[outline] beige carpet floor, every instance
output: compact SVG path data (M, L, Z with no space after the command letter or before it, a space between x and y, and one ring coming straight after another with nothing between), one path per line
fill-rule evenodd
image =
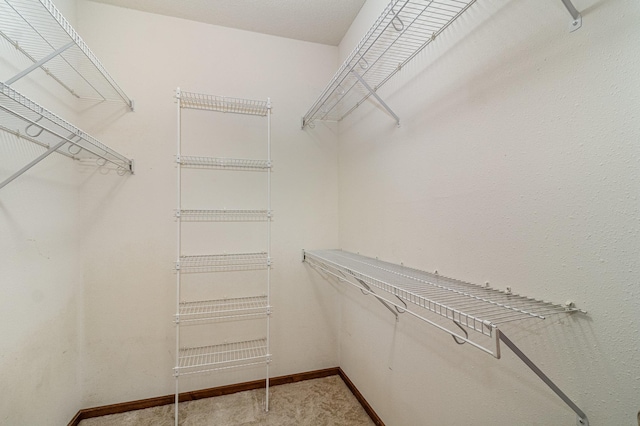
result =
M180 403L180 426L252 426L256 425L279 426L370 426L374 424L339 376L330 377L271 387L270 394L270 412L264 412L265 389L241 392L235 394ZM146 409L83 420L79 426L174 426L174 405L168 405Z

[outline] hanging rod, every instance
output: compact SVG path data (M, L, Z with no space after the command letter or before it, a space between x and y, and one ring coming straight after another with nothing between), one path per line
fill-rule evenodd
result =
M382 86L474 4L477 0L392 0L341 66L302 119L301 128L313 128L316 121L341 121L369 98L373 96L399 126L400 120L390 107L381 99L377 92ZM581 16L570 0L561 0L572 17L571 32L581 26Z
M500 325L514 321L544 319L552 315L568 314L576 312L586 313L572 304L560 305L469 283L418 270L339 250L303 250L301 260L321 273L358 288L370 290L374 288L384 291L385 296L368 291L388 308L395 307L395 315L407 313L451 335L458 344L466 343L497 358L501 359L500 342L504 343L519 358L577 414L579 425L589 426L586 414L570 399L499 329ZM491 339L491 346L477 342L467 333L467 329ZM436 321L438 316L452 321L454 328ZM435 318L428 318L427 314L435 314Z
M0 128L19 138L35 143L47 150L12 175L0 183L0 189L8 184L53 153L56 152L76 159L91 158L95 159L97 166L104 166L109 163L116 167L118 174L134 173L134 165L133 161L113 150L89 135L18 92L4 83L0 82Z
M56 7L51 0L0 0L0 35L28 60L32 64L4 82L9 85L37 69L41 69L75 97L101 101L122 101L130 110L134 110L134 103L119 86L90 49Z

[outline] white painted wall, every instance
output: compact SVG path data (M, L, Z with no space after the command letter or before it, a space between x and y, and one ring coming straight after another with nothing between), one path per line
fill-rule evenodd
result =
M3 381L0 420L2 424L66 424L78 409L173 393L175 280L172 269L175 258L175 158L176 110L173 97L175 88L256 99L271 97L273 104L272 156L274 161L272 206L275 211L272 250L275 266L272 276L272 376L336 366L338 362L337 342L339 313L332 288L313 285L299 259L302 245L337 246L337 139L334 129L309 135L299 131L301 110L336 67L337 48L221 28L83 1L68 1L58 5L122 87L136 102L135 114L117 103L71 102L60 89L39 75L21 80L14 87L136 161L136 175L120 177L86 164L76 165L66 158L50 158L0 192L0 218L3 283L0 365ZM40 151L2 135L0 171L4 177ZM263 377L264 369L234 372L183 381L182 390L208 387ZM217 137L210 124L196 124L196 132L208 133L207 143L216 147L210 155L232 155L238 140ZM19 70L11 48L2 44L0 71L5 80ZM244 137L264 137L264 122L243 127ZM217 231L194 236L191 250L206 247ZM226 287L224 296L242 295L237 289ZM229 197L243 189L233 182ZM211 245L212 253L230 249ZM220 335L233 335L233 325ZM207 187L201 185L203 196L209 196ZM197 149L212 149L196 142ZM204 282L194 283L201 291ZM194 207L234 207L211 205Z
M51 425L66 424L81 406L82 384L80 366L82 356L79 346L82 320L81 300L82 290L82 263L78 256L79 238L78 185L82 170L69 158L54 154L0 191L0 307L0 369L0 425ZM75 122L78 117L75 99L39 70L14 83L14 88L69 121ZM43 152L43 148L21 140L5 132L0 132L0 182ZM30 64L4 39L0 43L0 80L5 81ZM75 0L54 2L71 23L75 22Z
M568 34L569 18L560 1L504 1L478 3L380 92L403 121L400 128L378 108L363 106L340 125L340 247L476 283L490 282L496 288L512 287L514 292L560 303L572 300L589 315L512 325L503 329L588 414L592 425L635 425L640 391L640 347L637 299L640 271L638 256L640 245L640 145L640 71L640 4L626 0L575 0L584 17L583 29ZM356 291L346 291L342 313L340 365L389 426L479 424L576 425L573 413L507 349L499 361L471 347L459 347L446 334L406 317L396 325L385 308ZM344 59L384 7L386 0L369 0L340 47Z
M175 107L172 98L174 88L273 100L273 158L274 258L273 375L287 374L340 364L387 424L575 424L574 415L509 352L499 361L468 347L457 347L448 336L406 317L396 325L382 306L352 290L338 291L299 263L299 249L336 246L460 278L558 302L572 299L590 315L507 327L505 331L588 413L592 425L633 424L640 390L638 319L634 301L639 280L638 127L639 50L637 46L639 6L631 0L575 0L584 17L584 28L567 34L568 16L560 3L506 0L496 3L479 2L381 92L403 121L400 129L378 109L364 105L340 125L339 152L337 129L319 124L313 131L300 132L298 120L337 67L335 48L243 32L80 1L76 13L72 0L58 5L136 103L135 114L115 105L72 104L41 80L28 79L15 86L42 103L136 161L137 175L122 178L83 167L64 168L69 159L51 159L0 192L3 284L0 361L5 398L0 403L0 422L10 424L64 424L80 408L172 393L175 231L172 213L175 206ZM385 0L369 0L339 50L344 58L386 4ZM261 371L212 376L186 383L184 388L199 388L260 377ZM26 157L23 146L3 142L0 169L5 174ZM12 64L2 55L0 73L12 75Z
M81 1L78 10L78 30L136 103L136 113L125 113L108 105L83 111L82 118L87 130L106 140L117 141L127 155L136 160L136 175L115 182L94 180L81 187L81 251L85 262L84 281L85 338L83 342L85 390L82 406L87 407L173 393L175 287L176 225L172 216L176 205L176 107L173 96L176 89L256 99L271 97L273 108L272 124L273 192L273 258L272 375L283 375L338 365L337 341L339 312L331 288L314 286L300 260L302 246L332 246L338 244L337 169L337 138L331 130L309 134L299 131L300 119L308 102L336 68L337 48L274 37ZM188 134L200 133L206 140L192 139L183 152L199 155L234 156L241 140L222 137L231 133L218 114L190 112ZM181 390L210 387L263 377L263 368L181 380ZM235 249L218 245L219 234L206 229L220 229L220 224L187 224L190 229L199 226L206 231L199 235L193 232L185 249L190 255L209 248L212 254ZM251 139L264 137L264 121L228 116ZM213 172L210 179L206 173L199 186L228 182L233 192L221 195L222 200L234 198L243 187ZM217 205L217 189L200 186L202 193L186 195L192 201L200 194L211 204L191 208L233 208L233 204ZM187 276L199 290L218 276ZM254 242L228 241L238 249L254 249ZM217 343L216 338L202 338L200 344ZM227 287L227 297L239 290ZM110 120L99 119L106 110Z

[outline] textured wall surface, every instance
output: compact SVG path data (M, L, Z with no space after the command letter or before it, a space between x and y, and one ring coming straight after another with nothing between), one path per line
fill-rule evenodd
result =
M560 2L517 1L478 2L380 92L402 121L400 129L381 109L365 104L340 124L340 248L482 284L487 280L495 288L513 287L513 292L559 303L572 300L589 314L531 323L513 323L504 330L588 414L592 425L635 424L640 402L640 347L637 299L640 282L640 173L640 59L639 30L640 6L636 1L575 0L584 17L582 29L568 33L570 18ZM506 348L500 361L469 347L459 347L445 334L407 317L396 324L385 308L356 291L346 291L342 314L341 365L388 425L535 424L575 425L575 416L565 405ZM344 58L387 3L368 1L340 48Z
M80 407L82 396L80 337L82 326L81 296L82 264L78 257L79 239L78 185L85 171L78 163L60 155L52 155L0 190L0 353L0 425L33 425L66 424ZM77 125L78 107L75 98L41 71L37 70L14 83L12 87L41 105ZM41 147L0 130L0 182L4 180L46 150ZM5 81L32 64L3 38L0 42L0 81ZM71 23L75 22L75 1L56 1L56 5Z
M306 135L299 130L301 112L316 86L327 80L335 68L337 48L262 35L84 1L78 4L78 29L136 103L136 113L109 112L109 105L81 112L88 129L107 140L119 140L136 163L137 173L113 186L97 183L81 187L82 249L85 264L84 297L86 338L81 351L86 354L84 407L173 393L175 288L176 226L173 216L176 205L176 105L173 98L176 87L189 91L253 99L271 98L273 105L272 128L272 207L274 211L272 250L273 261L272 374L282 375L337 365L337 308L331 288L312 286L300 261L300 248L305 244L324 246L337 243L337 139L329 129L323 134ZM261 159L265 125L253 118L191 111L185 119L185 154ZM189 170L185 202L189 208L260 208L265 198L250 199L261 191L240 173L232 176ZM265 248L254 235L239 234L235 239L223 233L221 224L186 225L184 254L212 254ZM263 367L182 379L181 390L204 388L264 377ZM191 274L190 289L213 298L240 295L242 291L229 285L228 274ZM187 328L193 343L204 345L248 336L239 332L244 322Z
M574 0L584 18L583 29L568 34L569 17L561 2L514 1L479 2L379 92L403 120L400 129L380 108L365 104L339 125L300 131L298 120L336 69L337 49L127 10L83 0L56 3L137 105L134 114L115 104L67 101L59 88L35 78L23 79L16 87L136 161L136 176L120 177L53 157L0 192L0 243L2 279L0 371L3 377L0 424L64 424L80 408L172 393L175 233L175 88L251 98L273 98L273 130L273 258L273 375L340 365L389 426L484 424L575 425L575 415L507 349L499 361L470 347L456 345L449 336L408 317L397 323L381 305L351 290L333 287L300 263L300 248L338 247L458 278L560 303L572 300L589 314L505 326L505 331L589 416L592 425L634 424L640 395L638 294L640 231L640 147L640 50L638 46L640 6L633 0ZM344 58L388 2L369 0L339 48ZM37 152L33 148L2 136L0 174L6 175ZM186 381L184 389L208 387L261 377L261 369ZM0 68L3 80L16 73L11 47L1 43ZM204 249L213 237L194 234L193 250ZM236 143L217 137L210 135L213 145L234 150ZM191 195L212 197L208 183ZM208 138L210 122L194 131Z
M336 67L337 48L222 28L85 1L56 2L126 93L136 101L136 113L117 103L67 100L68 94L41 75L19 81L15 87L136 162L136 175L121 177L96 167L53 156L0 192L0 244L2 276L0 373L3 378L0 423L10 425L66 424L79 409L173 393L175 287L176 227L173 216L176 205L176 120L175 88L261 100L271 96L273 104L272 157L274 161L272 203L274 213L272 250L275 266L272 275L272 375L282 375L337 365L338 313L332 288L312 285L299 259L302 245L331 246L337 245L337 153L335 129L309 136L299 132L300 116L307 100ZM213 156L233 156L245 142L264 141L265 128L228 118L242 131L238 134L203 115L191 120L191 146ZM233 208L232 201L245 190L244 181L222 180L229 197L222 206L214 195L221 182L209 178L198 184L190 195L193 208ZM0 179L17 169L41 151L0 133ZM217 230L191 234L190 255L209 248L214 253L243 249L244 237L253 250L254 235L241 234L223 247ZM264 377L263 368L183 380L182 390L210 387ZM216 339L234 338L239 330L229 323L190 331L198 344L220 343ZM0 69L4 81L18 72L18 56L10 45L1 44ZM200 290L218 283L226 293L207 293L215 297L235 296L243 292L220 277L207 277L191 287ZM238 206L242 208L265 208L261 204ZM202 196L208 205L194 204ZM211 333L226 327L226 334Z

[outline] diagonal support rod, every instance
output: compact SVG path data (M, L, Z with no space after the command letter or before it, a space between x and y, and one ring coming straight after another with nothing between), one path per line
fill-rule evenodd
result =
M387 111L395 119L398 126L400 126L400 122L399 118L383 100L377 94L369 85L355 70L351 70L351 71L361 84L369 91L371 95L375 97L376 99Z
M37 68L41 67L47 62L55 57L59 55L74 45L76 43L72 41L51 53L45 57L38 61L33 63L33 64L10 79L5 82L6 85L10 85L21 78L25 76Z
M397 312L394 311L384 299L380 297L373 291L369 285L368 285L363 281L355 277L353 277L368 293L372 295L383 305L395 316L397 322L399 320L399 316Z
M589 422L587 416L557 385L520 350L511 340L506 337L502 331L498 330L497 331L500 340L510 349L552 390L578 415L578 425L585 426L589 426Z
M33 160L4 181L0 183L0 189L7 185L44 159L61 147L69 141L63 140L56 145L51 147L45 152Z
M571 0L561 0L566 8L569 12L573 18L575 20L576 20L580 17L580 13L578 11L572 3Z

